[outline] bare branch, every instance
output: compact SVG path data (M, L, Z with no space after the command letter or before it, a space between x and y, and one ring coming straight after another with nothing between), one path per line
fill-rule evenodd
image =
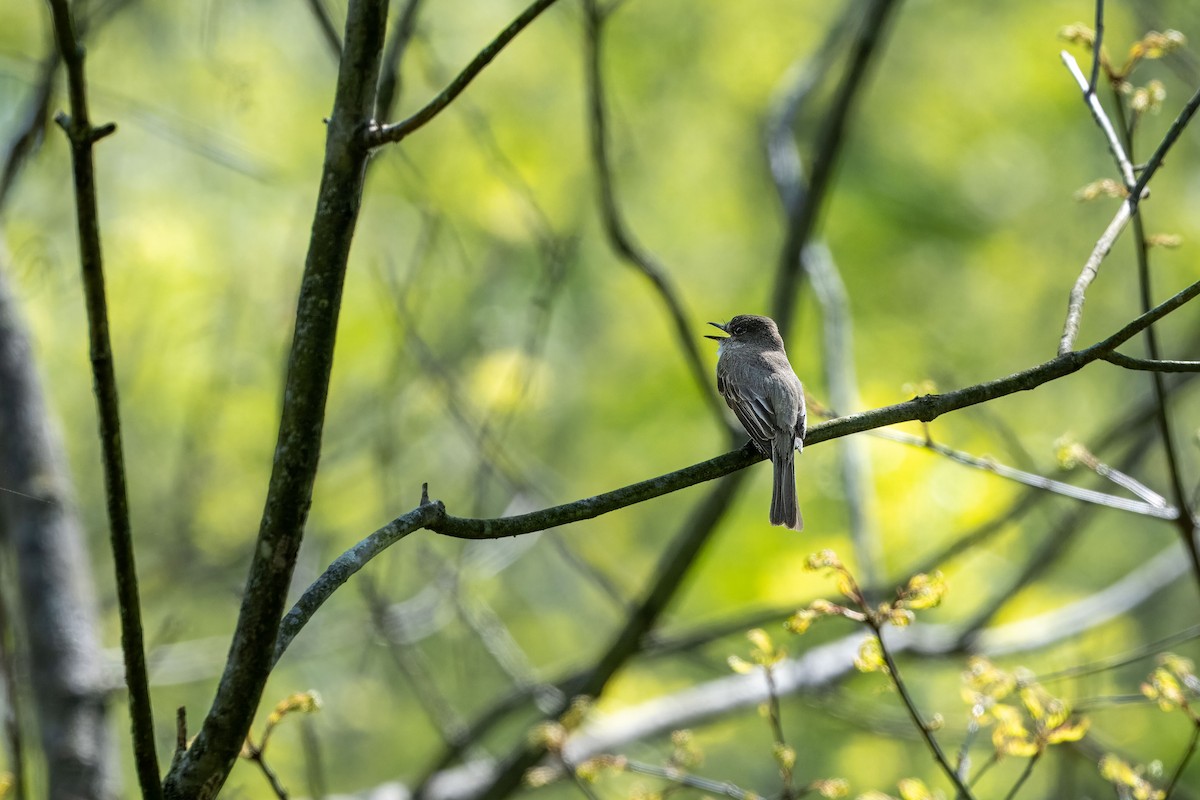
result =
M851 49L848 66L835 93L832 106L823 117L823 123L815 142L810 175L805 193L790 210L772 294L773 316L784 334L790 329L795 292L800 277L802 253L810 238L832 181L834 167L847 137L845 132L849 117L864 85L868 68L879 52L891 13L899 4L891 0L872 0Z
M116 130L113 124L95 127L90 123L84 63L84 53L67 0L50 0L56 44L67 75L70 117L61 113L55 118L66 133L71 147L82 276L89 331L89 351L97 404L111 546L115 568L122 643L129 694L133 747L139 784L144 798L154 799L162 796L154 736L152 708L147 676L138 585L128 501L117 388L109 328L96 195L93 144Z
M398 142L426 124L444 110L499 53L504 47L545 10L554 4L557 0L536 0L476 56L450 83L447 87L416 113L397 123L373 127L368 136L368 145L373 148L384 144Z
M1059 346L1059 353L1064 354L1073 349L1078 332L1086 290L1097 273L1101 263L1130 219L1136 211L1144 190L1168 152L1200 106L1200 89L1198 89L1177 116L1152 155L1143 168L1138 179L1108 227L1097 242L1070 294L1068 312Z
M258 539L228 660L214 702L194 742L168 773L164 789L168 798L213 797L224 783L248 732L274 659L277 635L310 504L320 453L325 410L345 271L360 205L369 147L365 137L374 109L388 0L351 0L348 7L345 40L332 116L327 127L326 155L298 304L292 346L287 369L275 457Z
M668 273L637 241L626 225L618 205L608 150L608 133L601 62L601 49L605 16L599 9L597 0L586 0L586 69L592 158L598 181L601 216L609 243L615 252L649 280L665 307L674 327L678 345L683 351L687 365L702 397L718 421L725 425L728 418L724 405L712 389L712 379L700 356L698 345L700 340Z
M1101 264L1111 250L1116 240L1129 222L1133 207L1128 199L1122 202L1116 214L1097 242L1087 260L1069 295L1068 311L1058 349L1059 354L1068 353L1073 349L1078 335L1087 289L1098 273Z
M980 458L916 436L895 431L884 430L873 433L878 437L930 450L959 463L989 472L1010 480L1077 500L1159 519L1174 520L1179 516L1179 510L1168 504L1160 496L1156 502L1150 500L1138 501L1076 486L1004 465L989 458Z
M1075 58L1065 50L1060 52L1060 57L1082 90L1084 101L1104 134L1110 150L1121 173L1126 189L1130 189L1137 183L1133 166L1123 147L1114 127L1095 94L1095 71L1098 67L1099 59L1098 54L1093 65L1093 76L1091 85L1082 72ZM1099 41L1096 45L1098 53Z
M1103 360L1126 369L1167 373L1190 372L1200 372L1200 361L1182 361L1146 359L1131 357L1115 351L1102 355Z
M342 52L342 44L333 21L328 10L325 6L323 0L306 0L309 8L318 26L323 40L335 59L340 59Z

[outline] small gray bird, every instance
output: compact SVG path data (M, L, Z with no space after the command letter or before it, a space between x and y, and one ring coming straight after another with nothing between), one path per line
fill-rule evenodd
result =
M773 490L769 522L799 531L803 525L796 494L794 464L795 452L802 450L806 429L806 411L803 387L790 364L776 323L766 316L738 315L726 324L708 323L729 335L725 337L710 335L705 337L718 341L717 388L746 430L756 448L771 459L773 466Z

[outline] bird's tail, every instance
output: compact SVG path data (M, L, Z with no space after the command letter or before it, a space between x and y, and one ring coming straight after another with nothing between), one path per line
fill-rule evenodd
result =
M770 511L770 521L772 525L784 526L797 531L803 530L803 520L799 510L796 490L794 462L795 452L789 442L783 447L775 447L772 454L773 472L773 490Z

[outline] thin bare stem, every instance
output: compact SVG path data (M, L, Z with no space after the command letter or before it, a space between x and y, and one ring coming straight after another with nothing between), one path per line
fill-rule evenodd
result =
M873 433L878 437L930 450L959 463L989 472L1018 483L1051 492L1080 501L1161 519L1172 520L1179 518L1179 510L1160 497L1138 501L1076 486L1004 465L989 458L982 458L941 445L928 439L896 431L884 430Z
M910 717L940 767L955 787L958 796L970 800L973 796L970 789L950 762L934 736L929 726L924 720L901 675L891 652L882 635L882 627L869 608L863 608L867 619L866 624L870 627L879 643L881 654L888 669L888 674L897 690Z
M153 726L153 716L146 665L136 567L128 502L116 376L110 335L97 206L93 150L94 143L115 131L115 125L95 127L90 123L84 62L84 49L76 34L75 23L66 0L50 0L56 43L67 74L70 116L60 113L55 119L66 133L71 147L82 276L89 331L89 349L97 407L111 545L115 569L123 654L129 695L133 747L137 775L143 797L153 799L162 797Z
M620 764L625 771L657 777L685 787L697 789L707 794L720 795L737 800L757 800L761 795L747 791L729 782L716 781L686 773L674 768L660 766L627 759Z
M1005 800L1013 800L1022 786L1031 775L1033 770L1043 753L1040 749L1033 756L1029 758L1021 774L1005 797Z
M1200 361L1185 361L1135 358L1113 351L1102 356L1103 360L1126 369L1167 373L1190 372L1200 372Z
M1152 370L1150 377L1156 404L1156 418L1171 485L1171 495L1181 512L1176 521L1176 526L1191 559L1195 579L1200 586L1200 546L1197 542L1197 529L1200 524L1189 509L1180 460L1167 408L1167 393L1163 373ZM1144 313L1152 304L1153 292L1151 281L1150 257L1143 216L1139 214L1133 218L1135 256L1137 264L1140 306ZM1114 88L1113 93L1122 124L1127 149L1132 153L1134 145L1131 125L1126 121L1122 95ZM1160 351L1156 329L1150 325L1143 333L1149 360L1156 361L1160 359Z
M608 149L608 131L604 92L602 61L603 24L606 18L599 8L597 0L585 0L586 29L585 34L587 90L590 114L591 155L598 182L601 216L610 246L622 258L648 279L665 308L675 330L677 342L683 353L691 375L702 397L717 420L725 423L728 416L723 404L712 389L712 378L702 359L698 347L699 339L669 274L636 240L623 218L618 204Z
M361 202L366 165L371 151L365 137L373 115L388 5L387 0L351 0L348 6L346 28L332 115L327 128L326 154L299 297L285 381L276 450L257 542L230 651L215 699L194 742L168 773L164 789L169 799L217 795L244 742L274 660L280 624L306 522L320 456L322 435L345 272Z
M1067 315L1059 346L1059 353L1064 354L1072 350L1077 337L1087 288L1095 277L1103 260L1111 250L1112 246L1137 209L1146 186L1161 165L1167 153L1182 133L1200 106L1200 88L1189 100L1173 122L1149 160L1145 164L1136 182L1111 222L1096 244L1070 294Z
M1114 217L1096 243L1070 293L1068 304L1068 311L1058 349L1059 354L1070 352L1074 347L1078 334L1087 290L1097 275L1100 267L1131 218L1133 206L1128 199L1123 201Z
M1164 797L1169 798L1179 783L1187 767L1195 755L1200 744L1200 722L1194 722L1191 736L1179 763L1173 773L1170 780L1164 790Z
M846 129L855 104L862 92L869 68L881 49L887 24L898 3L893 0L873 0L865 14L850 51L848 65L835 92L831 108L822 117L823 123L817 135L813 150L812 165L806 191L791 208L772 292L772 315L785 335L790 328L794 307L794 298L801 274L801 256L812 235L821 209L828 195L835 167L842 148L847 140Z
M1098 54L1093 64L1093 76L1091 82L1084 75L1075 58L1065 50L1060 52L1060 57L1083 92L1083 99L1105 136L1106 141L1121 173L1126 189L1131 189L1136 183L1133 165L1122 144L1113 124L1101 105L1095 92L1095 76L1099 61Z
M1102 60L1102 52L1104 32L1104 0L1096 0L1093 48L1093 57L1090 78L1086 85L1086 92L1094 96L1097 89Z
M320 31L322 38L335 60L341 58L342 46L341 41L331 16L324 4L323 0L307 0L307 3Z
M507 44L544 11L556 2L556 0L536 0L485 47L474 58L443 90L421 109L406 119L393 124L383 125L373 128L368 135L368 144L372 147L398 142L426 124L443 111L470 84Z

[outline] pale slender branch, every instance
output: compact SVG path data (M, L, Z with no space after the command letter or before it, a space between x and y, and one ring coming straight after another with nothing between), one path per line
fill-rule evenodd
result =
M1106 141L1121 173L1126 189L1131 189L1137 182L1132 164L1111 121L1101 105L1095 91L1095 71L1099 62L1099 55L1094 61L1092 83L1085 77L1075 58L1065 50L1060 52L1060 57L1083 92L1083 99L1105 136ZM1098 40L1095 47L1099 47Z
M1112 220L1096 243L1073 287L1069 295L1068 310L1058 349L1059 354L1068 353L1073 349L1078 335L1087 290L1098 273L1101 264L1130 220L1134 206L1127 197L1121 204Z
M117 385L110 334L98 215L93 150L95 143L116 130L113 124L96 127L90 122L84 62L85 55L67 0L50 0L56 44L67 76L70 117L60 112L56 119L70 142L74 177L77 226L89 337L89 350L97 408L111 546L115 569L122 644L129 695L133 748L137 777L143 797L152 800L162 797L144 647L139 593L126 481Z
M624 771L661 778L683 787L692 788L711 795L721 795L737 800L758 800L763 795L742 789L729 781L718 781L690 774L677 769L655 765L633 760L621 761L621 767Z
M888 430L874 432L876 437L930 450L959 463L989 472L1012 481L1081 501L1142 515L1168 520L1176 519L1179 514L1178 509L1170 505L1162 498L1138 501L1076 486L1004 465L989 458L981 458L914 435Z
M1064 354L1073 349L1078 333L1087 288L1095 277L1102 262L1136 210L1147 184L1161 165L1167 153L1182 133L1200 105L1200 90L1197 90L1174 120L1153 154L1143 167L1137 180L1111 222L1096 244L1070 294L1067 315L1059 346L1059 353Z
M1084 447L1080 445L1072 448L1072 457L1099 476L1129 491L1151 505L1161 508L1166 508L1169 504L1165 498L1128 474L1100 461L1096 456Z
M1190 361L1147 359L1131 357L1118 352L1114 351L1101 356L1103 360L1126 369L1135 370L1167 373L1190 372L1200 372L1200 361Z
M554 4L557 0L536 0L485 47L474 58L441 92L422 108L408 118L396 123L373 127L368 136L368 144L372 147L398 142L425 125L449 106L499 53L504 47L545 10Z

